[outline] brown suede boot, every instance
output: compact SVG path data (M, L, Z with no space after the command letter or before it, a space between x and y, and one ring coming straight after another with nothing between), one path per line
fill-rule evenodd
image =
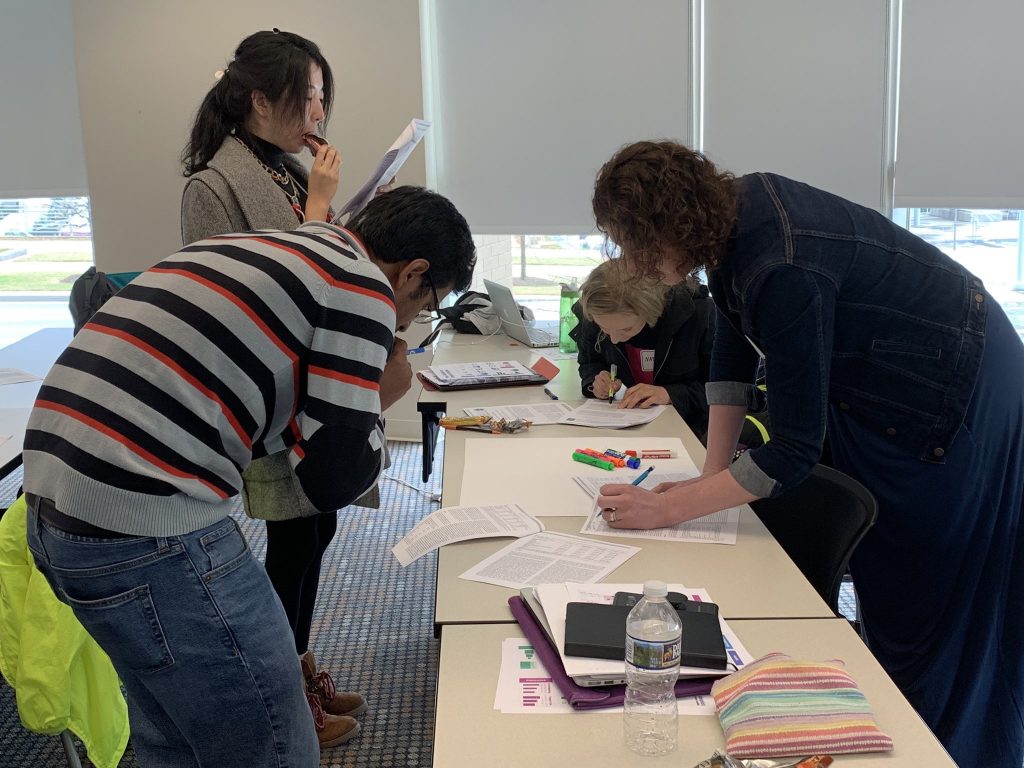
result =
M345 716L335 716L325 713L321 705L318 697L312 694L307 694L307 700L310 706L319 743L321 749L333 747L346 743L360 732L360 724L354 718Z
M364 697L357 692L337 691L334 682L329 673L322 670L318 672L312 651L308 651L300 656L300 661L308 693L317 696L323 709L328 715L353 717L365 713L367 706Z

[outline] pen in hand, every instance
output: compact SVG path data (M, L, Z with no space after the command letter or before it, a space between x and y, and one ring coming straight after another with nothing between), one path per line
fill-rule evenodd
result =
M613 363L610 367L610 383L608 397L608 402L610 405L613 401L615 392L614 386L617 375L617 365Z
M632 481L631 485L635 486L639 486L649 475L653 471L654 467L653 465L643 472Z

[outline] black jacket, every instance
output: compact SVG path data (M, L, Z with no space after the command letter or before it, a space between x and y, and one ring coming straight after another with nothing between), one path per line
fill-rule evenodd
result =
M711 353L714 339L715 309L706 286L700 285L693 295L684 282L671 289L666 309L652 330L655 338L654 384L665 388L679 414L703 441L708 425L708 407L704 385L709 377ZM584 397L594 397L592 382L600 371L609 369L611 363L617 364L617 376L627 387L635 384L623 344L614 344L602 335L597 324L584 318L578 302L572 309L580 321L571 334L577 343L579 370Z

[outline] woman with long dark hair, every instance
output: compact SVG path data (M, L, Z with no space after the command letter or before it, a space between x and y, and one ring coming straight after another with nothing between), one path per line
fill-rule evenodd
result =
M182 198L181 225L184 244L219 235L257 229L294 229L304 221L331 219L330 202L338 187L341 156L337 149L321 138L330 111L335 89L331 69L316 44L298 35L276 30L257 32L243 40L198 109L182 159L187 182ZM291 623L321 747L343 744L360 731L354 716L365 712L366 702L359 693L337 691L329 674L317 668L309 641L323 555L337 531L336 512L300 516L300 508L311 511L307 500L296 496L298 484L291 482L290 469L279 455L255 461L245 473L247 514L267 520L267 550L265 567ZM294 155L306 149L315 156L309 174ZM256 492L252 488L274 488L273 478L283 476L274 493Z

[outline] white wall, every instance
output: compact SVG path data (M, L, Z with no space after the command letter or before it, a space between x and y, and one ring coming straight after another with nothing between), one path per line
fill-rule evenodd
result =
M277 27L306 36L320 45L336 77L336 98L328 135L343 151L342 182L335 202L344 202L365 180L385 150L409 120L422 114L418 5L411 0L364 2L356 0L296 0L288 4L266 0L242 0L157 2L153 0L72 0L74 37L85 156L92 207L96 266L107 271L142 270L180 247L180 196L184 181L178 161L196 108L241 39L255 31ZM399 174L399 183L425 184L423 149L419 147Z

